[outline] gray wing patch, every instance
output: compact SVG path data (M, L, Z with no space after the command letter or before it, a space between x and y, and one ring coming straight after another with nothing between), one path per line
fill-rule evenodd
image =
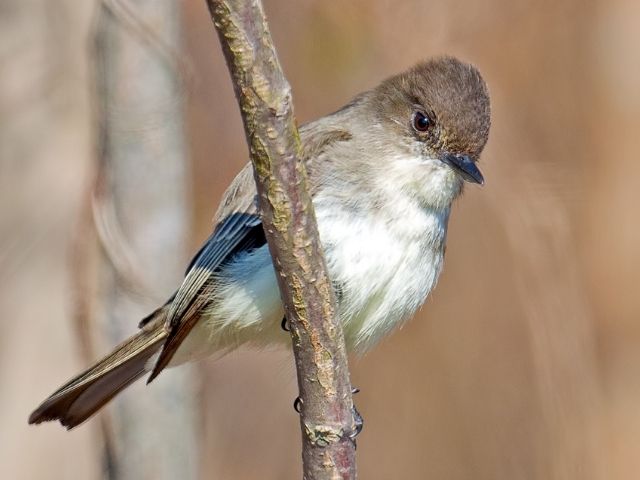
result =
M266 243L260 218L257 214L247 213L234 213L219 223L216 229L193 259L187 270L185 278L181 286L177 292L168 312L167 323L169 327L174 327L180 320L200 291L210 279L211 275L226 261L240 251L252 248L256 248Z
M178 324L198 294L205 286L214 272L226 261L239 251L260 246L265 244L264 234L258 212L252 166L249 162L240 172L229 187L219 208L214 221L217 227L190 264L183 282L173 299L167 315L167 326L172 329ZM334 143L351 140L351 134L332 125L325 125L321 122L315 122L300 128L304 147L303 158L311 176L315 167L313 163L318 160L326 149ZM311 183L312 195L315 190L313 181Z
M152 381L169 362L182 342L199 319L200 312L208 305L210 292L216 287L212 282L212 277L221 267L238 253L256 248L267 244L258 211L252 165L248 163L235 178L227 190L214 218L215 230L194 258L188 268L183 283L170 301L166 319L168 335L148 381ZM331 145L352 139L350 133L323 123L313 123L302 128L301 132L304 148L303 160L309 171L311 182L311 194L314 195L315 190L313 178L314 163L325 161L324 154Z
M167 316L167 326L171 328L176 326L195 299L197 294L205 285L213 273L238 247L245 237L251 233L260 223L257 206L255 185L252 178L253 172L249 162L234 179L224 195L223 199L214 219L215 229L190 264L185 275L185 279L172 300Z
M256 214L244 213L235 213L218 223L216 230L193 260L183 283L170 306L166 326L168 333L159 356L149 377L148 382L152 381L169 363L181 344L200 318L200 313L208 304L214 287L211 276L239 252L253 249L265 244L266 242L260 219Z

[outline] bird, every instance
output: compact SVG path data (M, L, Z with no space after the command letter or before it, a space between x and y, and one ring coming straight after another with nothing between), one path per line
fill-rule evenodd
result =
M337 111L301 126L302 156L329 276L337 297L337 309L348 351L362 353L372 348L379 340L413 316L434 288L443 267L449 218L454 200L461 195L465 183L484 184L484 178L477 165L489 135L491 120L489 93L485 82L475 66L448 55L425 60L360 94ZM63 385L40 404L28 418L31 424L57 420L69 430L84 422L131 383L150 372L149 382L164 369L235 349L241 345L266 346L291 342L281 329L284 311L260 215L251 164L247 164L229 185L215 214L213 232L189 265L182 283L168 301L139 322L139 330L97 363Z

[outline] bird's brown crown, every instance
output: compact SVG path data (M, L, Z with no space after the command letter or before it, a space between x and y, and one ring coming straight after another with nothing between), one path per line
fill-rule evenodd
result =
M467 155L476 161L488 139L490 124L490 104L488 91L485 83L477 69L452 57L442 57L417 64L407 71L385 80L374 92L375 98L373 104L380 118L391 128L397 129L400 133L416 135L431 150L437 153L443 151ZM421 126L425 126L424 131L419 131ZM420 116L416 120L416 111Z

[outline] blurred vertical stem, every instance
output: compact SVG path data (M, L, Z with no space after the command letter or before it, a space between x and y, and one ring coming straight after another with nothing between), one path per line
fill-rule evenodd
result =
M95 35L96 81L99 125L98 152L101 165L94 210L107 261L101 266L103 304L98 316L104 335L110 344L122 339L140 319L170 295L180 280L186 260L186 233L189 229L186 182L186 152L183 135L183 109L177 61L171 62L180 36L180 5L173 0L141 0L131 3L124 0L104 0L100 6ZM197 477L197 447L192 380L188 366L177 373L169 371L143 392L144 384L134 385L116 400L110 419L114 450L106 470L109 479L193 479Z
M350 381L342 327L336 314L335 299L319 240L313 207L307 185L307 175L301 159L301 144L293 113L290 87L282 72L268 28L262 5L259 0L207 0L207 4L219 36L240 106L253 166L263 224L276 271L287 318L290 324L301 400L301 425L303 441L303 467L305 479L352 479L356 477L354 444L350 437L355 429Z

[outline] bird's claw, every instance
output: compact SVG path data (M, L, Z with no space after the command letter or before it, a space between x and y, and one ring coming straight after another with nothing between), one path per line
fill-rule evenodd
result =
M300 396L298 396L294 401L293 406L295 411L300 414L301 413L301 409L303 402Z
M282 330L287 331L285 332L290 332L290 329L288 321L286 316L282 318L281 325Z
M357 448L356 437L360 434L363 429L364 425L364 421L362 416L357 409L354 402L352 406L352 410L353 422L355 428L349 435L350 440L353 442L355 448ZM352 389L352 396L360 392L359 388L356 387Z
M364 422L362 415L359 412L354 404L352 407L352 413L354 429L348 434L348 438L353 442L354 445L357 449L356 438L361 432L363 430ZM293 407L296 412L300 415L303 402L302 398L299 396L293 401ZM352 388L352 395L359 393L360 390L357 388Z

